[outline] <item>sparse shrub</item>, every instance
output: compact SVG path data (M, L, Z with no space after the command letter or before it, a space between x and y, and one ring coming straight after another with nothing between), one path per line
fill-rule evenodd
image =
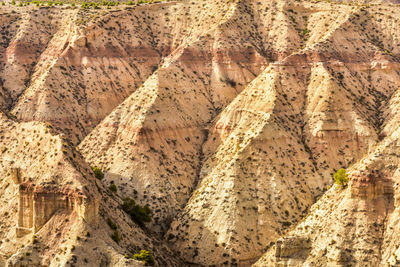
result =
M118 245L121 239L121 237L118 231L116 230L114 230L113 235L112 233L111 237Z
M92 169L94 173L96 178L100 180L104 178L104 174L98 167L94 166L93 168L92 166Z
M339 185L343 188L347 186L349 179L345 169L341 168L335 173L333 177L335 181L335 183Z
M107 223L112 230L116 230L117 229L117 225L109 218L107 219Z
M133 259L141 261L145 263L145 265L148 265L153 266L155 263L153 255L148 251L144 250L141 250L140 253L136 254L135 253L132 257Z
M117 186L115 184L111 184L109 187L109 190L115 193L117 192Z
M221 80L226 83L230 86L234 88L236 88L237 84L236 83L232 78L231 80L228 76L225 80Z
M123 203L122 205L122 209L131 216L132 219L138 224L142 226L143 226L145 222L150 222L152 218L151 219L152 212L150 208L147 205L143 206L137 205L133 199L129 198L125 198Z
M307 36L310 32L310 30L308 29L304 29L301 31L301 34L303 37Z

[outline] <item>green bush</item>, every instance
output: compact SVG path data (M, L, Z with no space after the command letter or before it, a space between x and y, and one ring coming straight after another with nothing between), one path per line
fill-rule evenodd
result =
M113 235L112 233L111 237L118 245L121 239L121 237L118 231L116 230L114 230Z
M135 253L132 257L133 259L141 261L145 263L145 265L149 265L153 266L155 263L153 255L148 251L144 250L141 250L140 253L136 254Z
M107 219L107 223L111 229L116 230L117 229L117 225L109 218Z
M101 180L102 179L104 178L104 174L98 167L94 166L93 168L92 166L92 169L94 173L96 178Z
M152 218L151 219L152 212L150 208L146 205L147 206L141 206L136 204L134 200L130 198L125 198L123 203L122 205L122 209L131 216L132 219L138 224L142 226L143 226L145 222L150 222Z
M86 2L82 2L81 7L84 9L88 9L90 7L88 3Z
M333 177L335 181L335 183L339 185L343 188L343 187L347 186L349 179L348 174L347 174L345 169L341 168L335 173Z
M117 193L117 186L115 184L111 184L109 187L109 190L115 193L116 191Z
M33 244L37 244L38 242L37 236L35 235L33 235L32 238L32 242Z
M308 29L303 29L301 32L301 34L303 37L308 35L310 32L310 30Z

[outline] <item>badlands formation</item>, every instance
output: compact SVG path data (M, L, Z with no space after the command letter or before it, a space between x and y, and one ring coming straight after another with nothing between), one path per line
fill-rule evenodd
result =
M397 1L245 0L178 0L174 1L143 1L104 6L72 4L54 5L44 3L29 4L4 2L0 9L0 266L142 266L149 263L158 266L400 266L400 6ZM343 167L350 176L347 186L334 185L333 174ZM138 213L151 208L151 221L138 217ZM155 261L138 257L142 250L148 251ZM135 200L134 212L126 208L127 198Z

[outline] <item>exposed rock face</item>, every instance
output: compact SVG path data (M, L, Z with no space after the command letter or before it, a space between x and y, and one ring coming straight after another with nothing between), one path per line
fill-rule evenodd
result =
M83 192L64 192L54 186L48 186L44 187L36 185L26 181L22 181L21 169L17 168L13 168L10 172L14 182L18 187L19 200L18 201L18 221L16 231L17 237L21 237L27 234L38 232L44 224L46 224L55 213L62 213L69 214L73 212L76 212L78 216L82 218L90 225L95 228L97 227L99 214L99 200L94 198L88 200Z
M18 221L17 232L17 237L21 237L27 233L33 232L34 233L38 232L41 228L56 212L68 214L74 212L76 212L78 216L83 218L87 223L94 227L95 227L98 220L98 208L99 203L94 200L87 200L82 192L61 192L54 188L48 187L42 188L38 188L31 184L25 184L27 183L19 185Z
M352 176L351 193L351 198L358 198L371 200L378 199L384 197L389 199L393 198L393 184L392 180L388 178L383 176L383 173L377 173L373 172L366 175L363 173L359 174L355 174Z
M294 50L291 46L276 48L276 43L269 44L275 55L268 56L260 52L261 41L267 33L257 27L246 26L236 32L230 32L228 25L238 25L243 22L243 17L253 25L267 25L280 29L278 25L261 17L252 22L251 17L256 8L253 4L240 1L223 5L217 13L211 14L200 8L207 18L217 22L195 39L190 38L165 59L163 65L137 90L100 123L83 141L79 146L80 150L89 162L107 171L105 181L117 183L123 195L133 196L140 201L147 204L153 209L155 221L154 229L165 233L168 225L176 214L187 201L197 182L202 158L202 146L207 136L204 130L209 122L213 120L219 111L232 101L248 82L252 80L270 60L278 56L278 50L282 57ZM219 4L210 1L209 8L216 8ZM231 42L232 37L236 35L240 42ZM191 7L198 10L200 2Z
M5 266L6 265L5 258L3 255L0 255L0 264L1 266Z
M160 265L175 266L181 265L180 260L176 258L164 244L141 229L120 209L120 200L108 195L100 183L96 182L92 172L78 152L61 136L56 134L52 127L38 122L21 123L11 119L0 112L0 137L2 141L0 151L0 173L1 177L0 212L1 216L0 233L1 266L64 266L76 263L81 266L100 266L104 265L127 266L141 266L136 260L125 259L124 254L132 254L144 249L151 251ZM111 218L118 228L118 234L126 237L117 245L111 238L113 231L107 224L107 218Z
M398 205L395 201L395 189L393 183L393 173L370 172L364 169L361 173L356 173L351 176L351 183L345 190L336 186L329 190L312 208L307 218L288 234L289 240L292 235L306 237L309 241L308 250L300 260L297 254L289 255L285 259L268 251L255 266L275 265L290 266L324 265L328 266L335 265L343 266L364 263L370 266L384 266L387 262L391 266L397 265L397 249L390 240L395 234L394 226L397 222ZM278 240L275 246L278 253L281 245Z
M277 240L276 245L276 252L275 256L277 261L276 266L298 266L302 264L307 257L309 252L311 248L311 244L309 239L302 237L291 236L285 237Z
M1 6L0 24L0 266L141 266L130 256L143 249L151 251L158 266L213 265L254 266L364 266L399 265L399 180L400 62L399 7L387 3L396 1L194 0L187 0L95 9L81 9L66 5L62 7ZM124 197L131 197L140 205L148 205L152 211L152 222L140 227L120 208ZM332 174L341 167L347 167L351 180L346 188L332 187ZM105 174L102 180L93 178L92 166L98 166Z

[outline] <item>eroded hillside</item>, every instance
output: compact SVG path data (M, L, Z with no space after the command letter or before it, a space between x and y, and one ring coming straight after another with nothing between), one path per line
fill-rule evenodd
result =
M157 266L210 265L250 266L353 265L398 265L397 192L398 102L400 83L400 8L391 1L284 1L232 0L216 1L194 0L130 4L83 8L68 4L57 6L14 5L8 3L0 7L1 32L0 51L0 202L0 265L15 266L141 266L131 256L143 249L152 252ZM128 215L121 207L126 196L152 209L152 221L143 224ZM332 176L341 166L348 169L351 181L345 189L333 185ZM96 165L104 174L104 179L96 179L92 169Z

